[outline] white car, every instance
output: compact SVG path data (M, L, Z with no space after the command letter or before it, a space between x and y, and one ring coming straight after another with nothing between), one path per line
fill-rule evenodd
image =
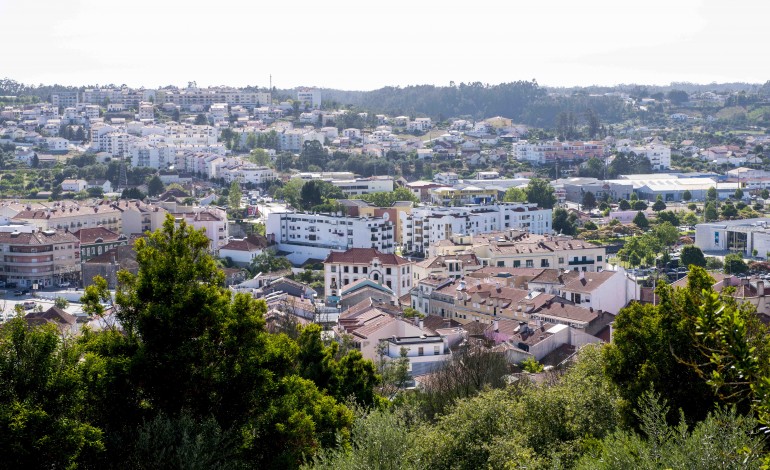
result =
M70 282L60 282L58 285L58 287L63 288L70 287Z

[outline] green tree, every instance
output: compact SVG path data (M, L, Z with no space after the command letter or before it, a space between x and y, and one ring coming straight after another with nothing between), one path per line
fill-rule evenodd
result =
M570 214L564 208L558 208L553 211L552 227L554 232L563 234L564 235L575 235L577 228L574 220L570 220Z
M733 196L735 200L742 200L744 196L744 192L743 191L740 187L736 189Z
M721 216L726 219L730 219L738 217L738 210L729 200L722 205L721 210Z
M292 178L276 191L275 195L277 198L285 200L289 205L295 208L301 208L300 204L301 198L301 191L305 181L300 178Z
M300 154L299 161L300 168L303 170L307 170L312 166L320 168L324 168L327 162L328 154L322 143L316 140L310 140L303 143L303 148Z
M743 274L749 270L748 266L744 260L742 255L737 253L731 253L726 255L724 261L724 272L727 274Z
M194 123L196 125L208 125L208 120L204 113L199 113L198 115L197 113Z
M680 221L676 213L672 211L662 211L657 213L656 219L657 223L667 222L674 226L680 226Z
M173 418L187 412L202 422L211 416L222 429L233 430L239 457L261 468L294 467L322 446L334 445L336 432L347 433L353 417L350 411L308 380L294 373L300 348L285 335L270 335L265 330L264 315L267 309L265 302L244 294L233 295L224 286L224 276L208 253L209 242L203 231L194 230L183 221L177 225L169 214L162 229L135 243L139 272L135 275L122 271L118 277L118 287L115 297L115 310L123 329L121 341L135 344L135 351L129 355L132 381L139 390L147 413L153 416L162 413ZM102 279L98 285L87 288L83 301L86 311L97 313L102 309L101 302L111 297ZM271 439L255 439L268 434Z
M643 230L649 228L649 222L645 216L643 212L639 211L632 221L636 226Z
M538 373L543 371L544 366L540 363L533 357L529 357L520 363L520 367L525 371L531 373Z
M553 208L556 202L556 198L553 188L547 180L533 178L529 183L525 190L528 202L537 204L541 208L548 209Z
M399 187L390 192L381 192L365 194L361 196L361 199L371 203L377 207L391 207L395 202L404 201L419 203L418 198L407 188L403 187Z
M268 166L271 162L270 156L266 150L259 148L255 148L249 153L248 160L253 163L260 166Z
M764 189L762 189L761 194L760 194L763 199L767 199L770 198L770 191L766 188Z
M588 191L583 194L582 201L581 203L584 209L584 210L591 211L596 205L596 198L592 192Z
M646 210L648 207L647 203L645 201L637 200L638 201L634 201L633 206L632 205L633 210L642 211Z
M717 191L715 187L710 187L707 191L706 200L709 201L716 201L718 197L718 195Z
M630 210L631 208L631 204L627 201L624 199L623 199L619 201L618 206L619 210L624 211Z
M692 199L692 195L690 191L689 190L685 190L682 195L682 200L686 202L688 202Z
M242 192L240 184L238 181L233 181L230 186L228 194L228 205L230 209L236 210L240 209L241 205Z
M66 309L69 305L69 303L66 298L62 297L56 297L54 303L54 305L58 308L62 309Z
M291 262L285 257L278 256L274 250L270 249L266 249L261 253L254 257L250 265L250 271L255 274L261 273L268 273L286 270L291 268Z
M709 201L711 202L706 203L704 210L704 218L705 222L710 222L718 220L718 213L714 201Z
M514 187L507 189L502 200L505 202L527 202L527 197L526 192L519 188Z
M665 203L660 195L658 195L655 203L654 203L652 207L653 211L658 212L665 210L667 207Z
M687 267L694 265L700 267L706 267L706 260L704 255L701 249L694 245L687 245L682 248L680 256L680 265Z
M84 420L83 411L86 404L85 390L82 383L78 378L80 371L79 355L70 342L63 342L57 328L51 324L31 328L21 316L11 320L0 328L0 444L3 450L3 465L9 468L73 468L88 461L104 451L103 431Z
M153 196L160 195L164 190L164 185L158 175L154 175L148 182L147 185L148 191L148 195Z
M672 411L656 395L647 393L643 398L637 415L642 435L629 430L619 431L605 438L596 449L588 452L577 464L576 469L605 470L635 468L689 468L697 461L697 468L730 469L762 469L762 441L753 431L757 424L756 420L749 416L742 416L734 409L713 411L706 418L692 427L681 417L677 425L669 425L666 420Z
M658 225L654 230L654 234L663 245L671 247L676 244L679 239L679 233L678 229L669 222L664 222Z
M706 383L688 364L700 360L692 342L693 326L686 321L703 302L704 297L712 288L714 281L702 268L692 267L687 280L687 287L674 289L660 282L656 290L656 305L633 303L622 309L615 318L612 343L604 350L604 368L609 378L619 387L619 391L626 403L626 416L631 418L643 395L650 390L662 396L675 410L667 416L672 423L680 408L689 419L702 419L713 406L715 397Z
M694 226L699 223L699 218L696 214L692 212L689 212L683 215L681 219L681 223L688 226Z

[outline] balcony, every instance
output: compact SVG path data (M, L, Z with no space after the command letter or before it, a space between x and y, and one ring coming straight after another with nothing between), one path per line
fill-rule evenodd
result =
M591 260L585 259L587 260L570 260L567 264L571 266L582 265L594 264L596 260Z

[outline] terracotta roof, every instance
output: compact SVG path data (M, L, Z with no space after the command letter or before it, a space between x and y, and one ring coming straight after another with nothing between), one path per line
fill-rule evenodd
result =
M411 262L395 254L388 254L382 253L373 248L351 248L344 252L331 252L324 262L325 263L360 264L370 264L374 258L378 258L383 266L388 266L410 264Z
M93 228L84 228L74 232L73 235L79 239L81 244L90 244L95 242L99 237L105 242L114 241L119 239L121 235L106 228L102 227L95 227Z
M76 317L57 307L53 306L44 312L32 312L25 315L25 319L29 322L31 319L31 323L40 323L40 321L50 322L55 324L60 327L68 326L72 326L76 324Z
M39 231L31 233L0 232L0 244L19 245L46 245L56 243L78 242L78 239L71 233L56 229L55 233Z
M109 264L115 262L120 265L121 269L126 269L130 271L134 269L138 269L138 264L136 260L137 254L132 245L127 245L125 246L117 246L107 251L84 262L86 264Z
M561 289L565 291L581 293L591 293L612 277L618 273L615 271L604 271L600 272L581 272L582 276L574 277L567 281Z
M449 318L445 318L437 315L427 315L423 320L423 327L434 332L438 329L447 328L452 328L462 326L459 322Z
M575 321L589 323L595 320L598 316L598 312L593 310L563 302L554 301L543 306L534 313L532 314L533 316L552 317L571 321Z
M252 252L261 250L265 247L260 247L253 243L248 239L232 239L224 246L219 250L228 250L248 252Z

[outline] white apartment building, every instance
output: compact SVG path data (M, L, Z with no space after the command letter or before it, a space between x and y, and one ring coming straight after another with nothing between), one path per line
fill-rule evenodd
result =
M138 117L140 121L150 120L154 120L154 107L152 103L142 102L139 107L138 113Z
M432 127L432 122L430 118L416 118L415 120L408 122L406 127L408 131L417 131L424 132L430 130Z
M64 179L61 184L63 191L70 191L75 192L84 191L87 186L87 181L80 179Z
M194 107L205 107L217 103L225 103L231 106L236 105L240 105L249 108L258 107L271 104L272 101L270 92L249 92L233 88L223 87L215 87L211 88L194 88L163 90L156 91L157 103L172 103L186 109L190 109Z
M649 144L641 146L635 146L627 145L619 146L616 150L627 153L633 153L637 155L646 157L650 162L653 170L665 170L670 169L671 159L671 148L659 142L654 142Z
M49 151L54 152L67 152L68 148L69 141L63 138L59 137L50 137L46 139L46 144Z
M394 254L382 253L373 248L354 248L341 252L331 252L324 261L325 293L326 299L333 302L338 300L340 291L344 287L361 279L368 279L387 287L398 297L408 294L412 287L412 269L414 263Z
M226 182L238 181L241 183L250 183L259 185L268 183L270 181L276 179L275 173L271 168L247 163L243 163L235 165L221 168L219 173Z
M308 89L304 89L298 90L297 95L297 99L300 103L301 107L307 106L307 107L316 109L320 108L321 104L321 91L316 89Z
M183 220L189 225L193 226L197 230L203 229L205 234L210 241L209 250L213 253L217 253L219 249L228 244L229 238L228 221L227 216L224 210L211 207L204 208L196 207L189 207L182 211L178 212L171 212L177 223Z
M340 215L281 212L273 212L268 215L266 226L267 237L275 242L279 250L291 253L286 257L296 264L302 264L309 258L324 259L333 251L343 251L352 248L372 248L384 253L394 253L395 224L386 213L383 217L349 217Z
M595 142L567 142L549 141L547 142L519 142L513 144L513 155L515 159L522 161L528 161L537 164L543 164L552 163L556 161L567 162L578 160L586 160L591 157L603 158L606 154L605 144L601 141Z
M347 195L360 195L379 192L390 192L394 190L394 182L392 178L387 176L374 176L367 178L361 178L337 180L330 180L331 184L341 189Z
M411 214L400 213L401 238L405 251L422 253L428 251L428 247L442 240L450 240L454 234L467 235L475 235L512 229L525 231L535 234L551 234L552 209L539 209L535 204L517 203L498 203L493 205L475 206L447 207L426 206L413 208Z

